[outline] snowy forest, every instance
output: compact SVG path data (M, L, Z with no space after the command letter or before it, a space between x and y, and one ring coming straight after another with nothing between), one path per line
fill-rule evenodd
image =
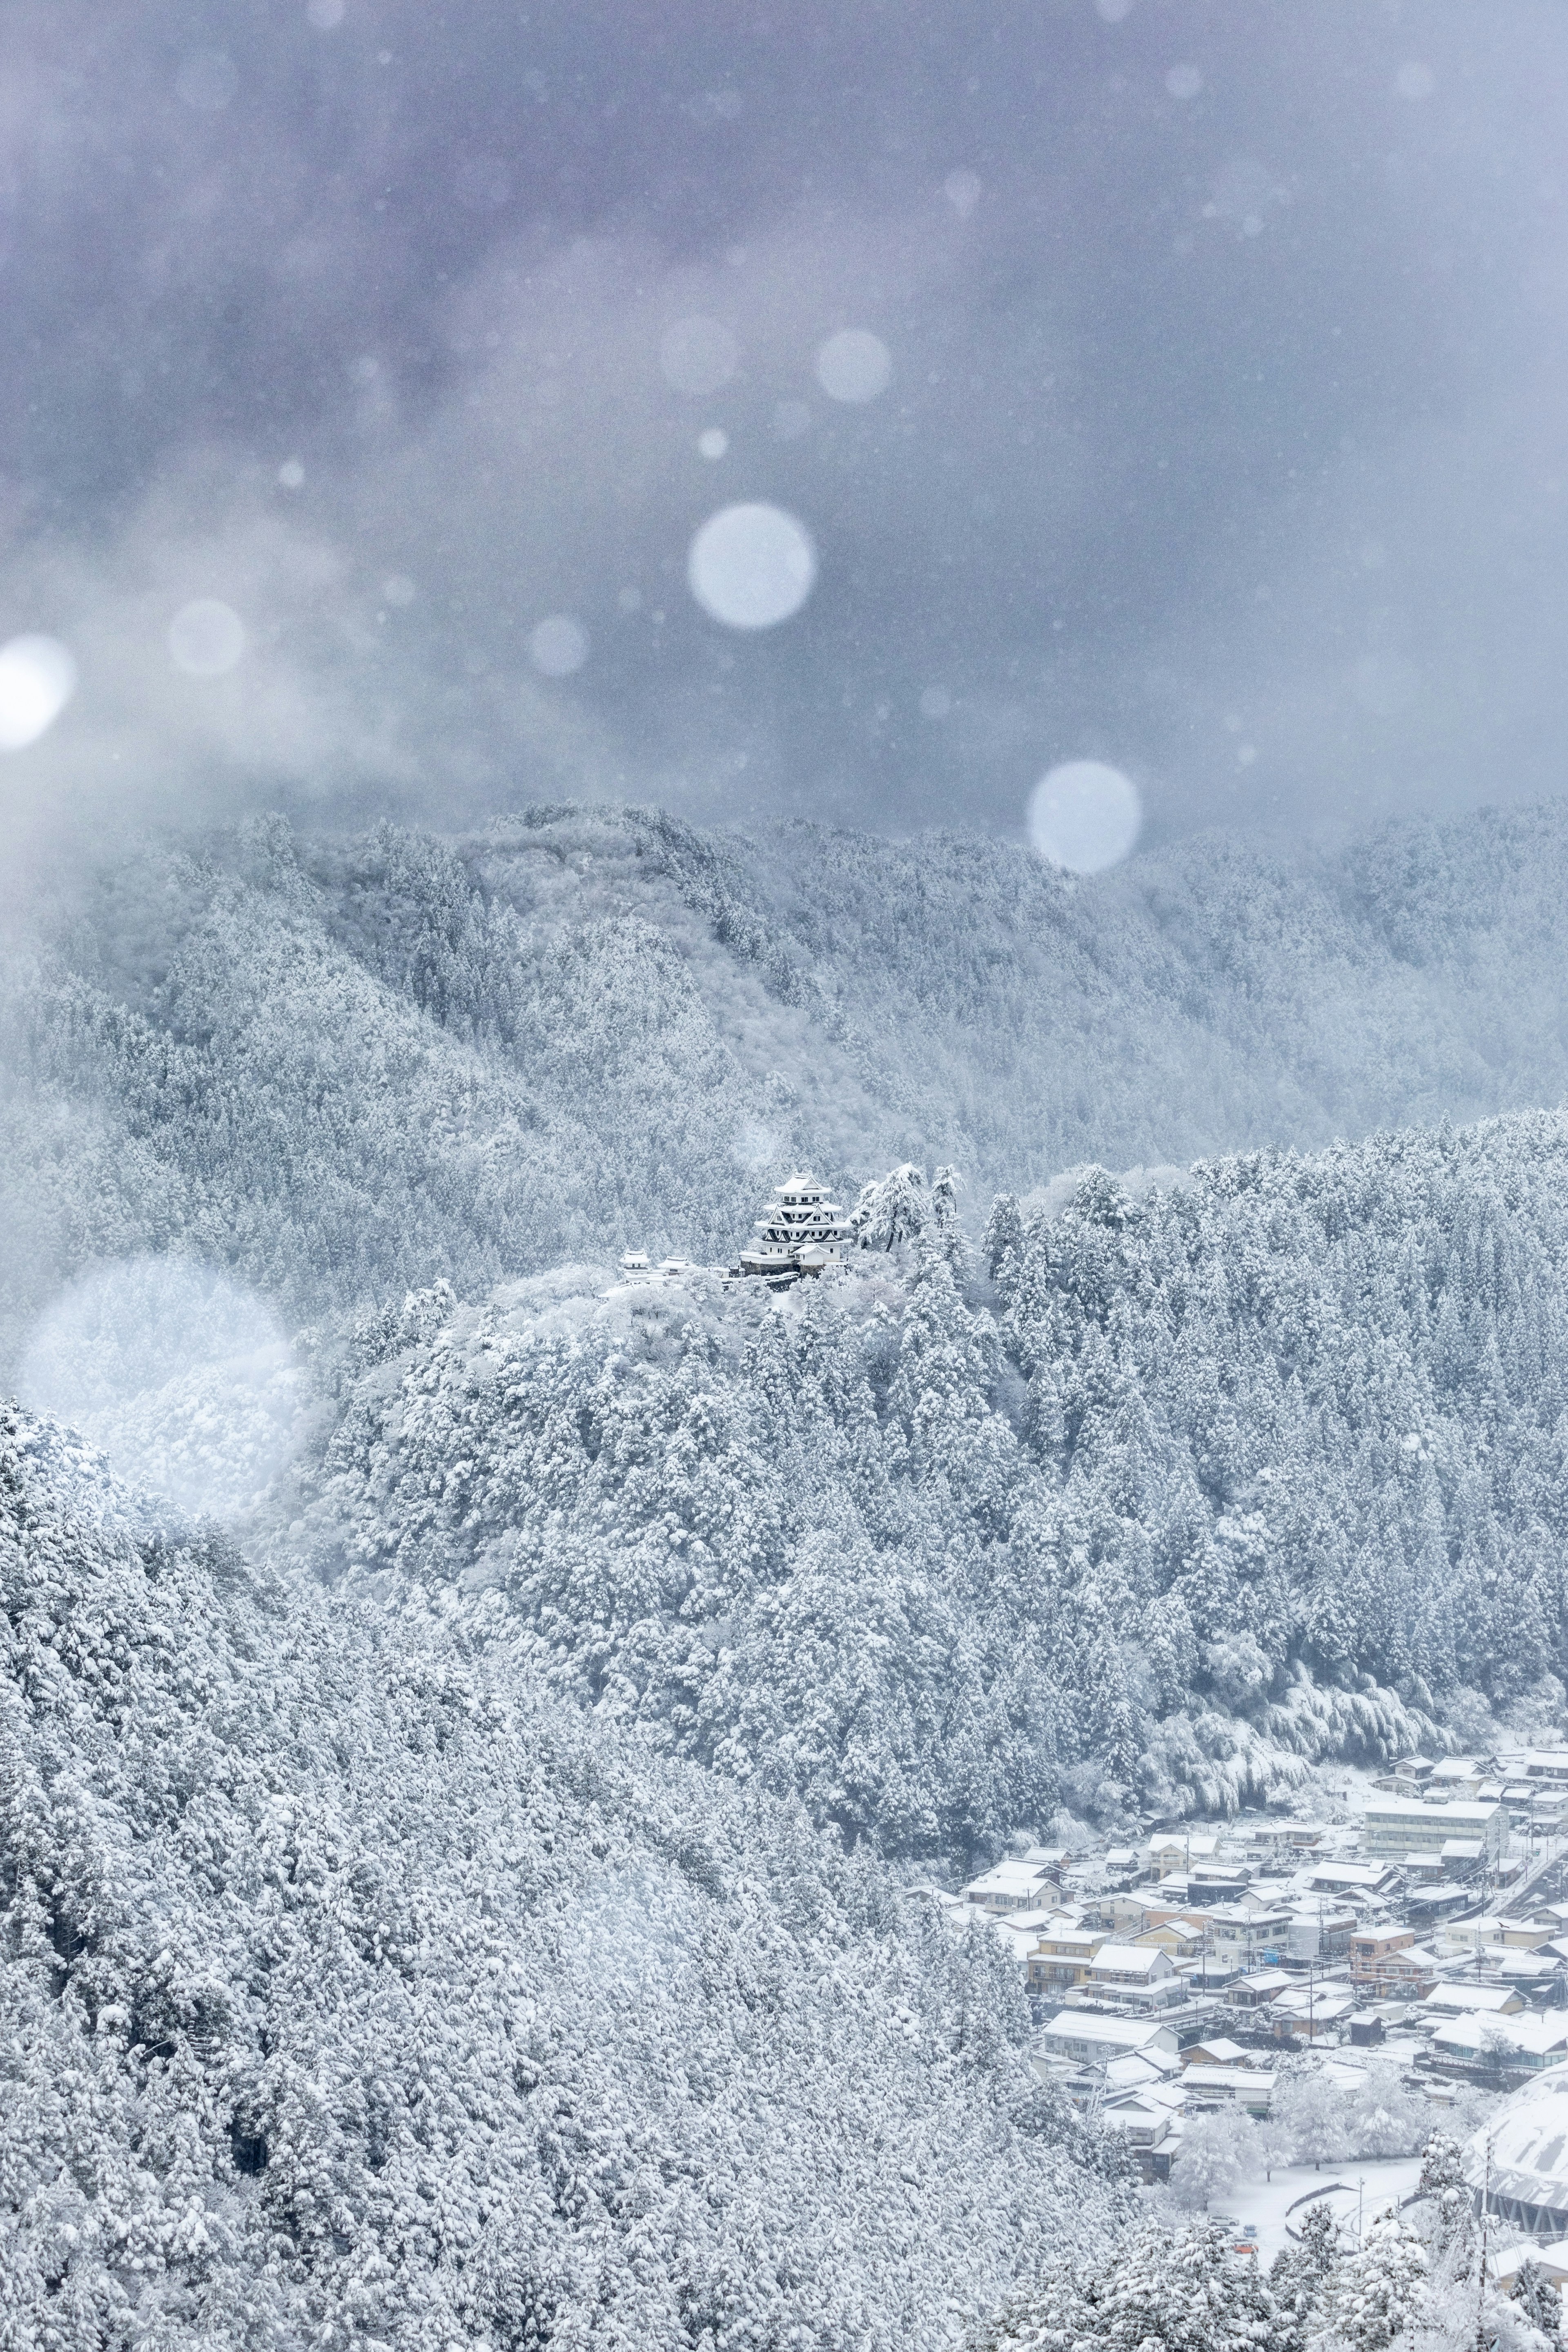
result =
M634 1248L726 1261L744 1239L766 1182L802 1162L847 1192L907 1160L962 1169L972 1211L1086 1162L1152 1169L1243 1146L1316 1147L1379 1129L1556 1103L1568 1090L1568 992L1555 929L1568 885L1568 819L1552 803L1530 812L1396 824L1330 856L1203 835L1100 877L1075 879L1009 843L938 835L901 842L805 824L708 832L647 810L540 807L453 841L385 826L363 838L313 837L273 818L126 856L47 897L3 972L0 1202L12 1240L0 1270L0 1357L54 1285L91 1257L184 1246L234 1268L303 1324L447 1277L468 1298L498 1280Z
M1568 1663L1568 1591L1563 1580L1568 1123L1540 1113L1460 1130L1384 1137L1321 1155L1256 1154L1204 1163L1137 1198L1100 1170L1033 1210L1001 1196L975 1253L911 1171L867 1188L864 1262L845 1283L804 1286L782 1303L704 1278L611 1289L565 1273L509 1286L470 1308L423 1293L393 1323L361 1326L360 1349L380 1358L351 1381L306 1520L321 1573L431 1588L599 1715L645 1725L670 1749L801 1795L815 1817L898 1853L996 1852L1013 1829L1045 1825L1064 1795L1078 1811L1224 1809L1287 1786L1306 1758L1392 1757L1442 1736L1432 1717L1557 1711Z
M0 2352L1568 2352L1568 12L1560 0L0 0Z
M10 1412L0 1424L0 1600L5 1633L0 1866L0 2331L16 2346L396 2344L709 2344L896 2342L920 2312L968 2311L1067 2246L1085 2256L1127 2206L1118 2165L1017 2063L1027 2015L1008 1963L984 1933L959 1946L874 1864L815 1834L799 1806L656 1758L569 1708L431 1612L418 1639L248 1562L215 1531L176 1539L58 1433Z
M1568 1667L1563 1456L1568 1121L1515 1103L1560 1085L1552 960L1522 916L1557 825L1551 814L1386 835L1353 858L1279 860L1270 887L1300 912L1297 961L1257 986L1239 913L1267 869L1203 845L1076 889L998 847L839 838L809 885L780 848L630 813L549 809L470 839L309 840L273 822L120 870L47 909L6 971L8 1350L22 1396L0 1432L5 1616L0 2311L19 2345L424 2345L894 2346L922 2333L995 2346L1339 2342L1382 2352L1365 2299L1427 2337L1461 2248L1405 2222L1240 2290L1208 2223L1140 2221L1124 2157L1026 2073L1017 1973L984 1930L955 1938L906 1887L914 1867L957 1874L1056 1821L1223 1811L1285 1793L1310 1766L1560 1721ZM846 1269L779 1294L726 1274L770 1183L799 1157L832 1175L853 1212ZM1352 966L1409 1124L1378 1124L1333 1003ZM858 953L895 859L900 912L871 964ZM1170 1066L1151 1052L1139 990L1163 1002ZM671 1273L623 1271L626 1244L691 1258ZM79 1319L37 1318L63 1283ZM258 1439L283 1394L288 1444ZM1486 854L1489 896L1458 887Z

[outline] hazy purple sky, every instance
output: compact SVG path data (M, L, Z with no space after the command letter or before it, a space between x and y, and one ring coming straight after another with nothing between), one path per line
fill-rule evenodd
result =
M70 646L81 685L50 734L0 766L0 809L13 826L279 803L468 821L487 808L564 794L656 799L710 820L782 808L900 829L932 823L1013 829L1042 769L1082 751L1117 761L1142 783L1152 837L1215 820L1313 828L1562 789L1568 637L1568 19L1558 0L1415 5L1092 0L497 5L408 0L46 0L0 8L5 435L0 635L47 630ZM816 540L817 584L796 617L754 633L717 625L687 590L688 543L716 508L751 499L782 503ZM195 599L220 599L244 624L244 656L221 677L193 677L170 660L169 621ZM821 344L848 328L886 344L891 381L863 403L829 398L816 374ZM668 331L693 317L725 329L734 372L705 394L669 382ZM569 675L542 673L530 645L551 615L581 630L587 657Z

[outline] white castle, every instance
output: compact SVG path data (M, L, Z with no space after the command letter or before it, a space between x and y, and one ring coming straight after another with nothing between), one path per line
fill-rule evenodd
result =
M841 1209L830 1200L827 1190L808 1173L796 1173L779 1186L776 1197L766 1205L757 1223L752 1246L741 1252L739 1265L742 1274L789 1280L802 1275L819 1276L826 1267L841 1262L851 1241L852 1228Z

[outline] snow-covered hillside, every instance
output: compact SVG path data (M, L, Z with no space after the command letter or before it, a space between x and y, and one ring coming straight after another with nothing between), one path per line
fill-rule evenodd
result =
M587 1268L506 1286L475 1307L427 1294L361 1333L362 1358L305 1522L323 1570L421 1591L605 1717L639 1724L673 1751L805 1799L815 1817L899 1852L993 1850L1011 1830L1044 1826L1058 1801L1211 1808L1278 1788L1323 1754L1386 1757L1432 1738L1435 1710L1559 1701L1568 1654L1563 1433L1568 1404L1568 1120L1539 1113L1458 1132L1394 1134L1307 1159L1276 1153L1213 1161L1135 1196L1094 1171L1033 1209L1000 1199L977 1261L949 1234L858 1255L849 1275L784 1296L698 1274L627 1283Z
M1063 2243L1089 2250L1125 2200L1099 2150L1022 2066L1022 1996L988 1934L958 1945L873 1864L814 1833L796 1808L672 1764L551 1700L501 1654L479 1655L432 1612L419 1628L260 1570L217 1538L150 1530L110 1488L84 1508L94 1470L50 1430L7 1412L0 1426L0 2336L21 2345L214 2344L271 2352L310 2342L508 2347L605 2339L653 2347L899 2344L957 2332Z
M240 1273L293 1322L317 1322L447 1276L470 1299L503 1279L637 1244L710 1260L734 1253L768 1179L804 1162L843 1191L907 1158L961 1167L978 1203L1090 1160L1122 1169L1556 1101L1568 1090L1568 966L1562 950L1568 828L1561 809L1394 828L1329 859L1201 840L1077 883L1008 844L942 835L900 843L802 825L707 835L653 812L545 807L451 844L385 828L356 843L297 838L277 822L105 874L51 916L10 970L0 1007L1 1368L51 1287L91 1258L184 1247Z

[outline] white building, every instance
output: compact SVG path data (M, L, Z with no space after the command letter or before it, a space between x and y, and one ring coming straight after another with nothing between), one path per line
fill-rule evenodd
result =
M977 1877L963 1890L965 1901L994 1914L1038 1911L1049 1887L1049 1873L1045 1865L1008 1857Z
M830 1200L827 1190L807 1172L789 1176L762 1213L752 1246L740 1254L741 1272L788 1281L801 1275L819 1275L828 1266L841 1262L852 1240L851 1227L842 1210Z
M1561 2011L1546 2016L1498 2014L1474 2011L1443 2021L1431 2037L1434 2056L1465 2067L1494 2067L1505 2076L1536 2073L1568 2063L1568 2020Z
M1558 2068L1549 2068L1541 2079L1513 2093L1465 2146L1464 2174L1479 2206L1484 2201L1491 2213L1530 2240L1557 2242L1568 2234L1568 2081Z
M1500 1803L1494 1801L1456 1801L1428 1804L1416 1799L1375 1798L1366 1803L1363 1828L1363 1851L1368 1859L1403 1864L1416 1854L1442 1859L1446 1848L1479 1843L1477 1857L1495 1865L1506 1852L1507 1817Z
M1037 2045L1039 2060L1065 2060L1076 2064L1103 2064L1131 2053L1177 2058L1177 2038L1173 2030L1151 2019L1113 2016L1074 2011L1062 2011L1042 2030Z
M1184 2092L1192 2103L1203 2105L1239 2107L1258 2118L1268 2115L1275 2078L1271 2073L1241 2065L1196 2063L1186 2067L1182 2077Z
M1457 1979L1439 1983L1424 2000L1421 2007L1427 2012L1447 2016L1468 2015L1509 2016L1520 2013L1525 2006L1520 1992L1514 1987Z
M1157 1947L1103 1941L1089 1960L1085 1979L1095 1988L1150 1988L1172 1977L1175 1972L1168 1955Z

